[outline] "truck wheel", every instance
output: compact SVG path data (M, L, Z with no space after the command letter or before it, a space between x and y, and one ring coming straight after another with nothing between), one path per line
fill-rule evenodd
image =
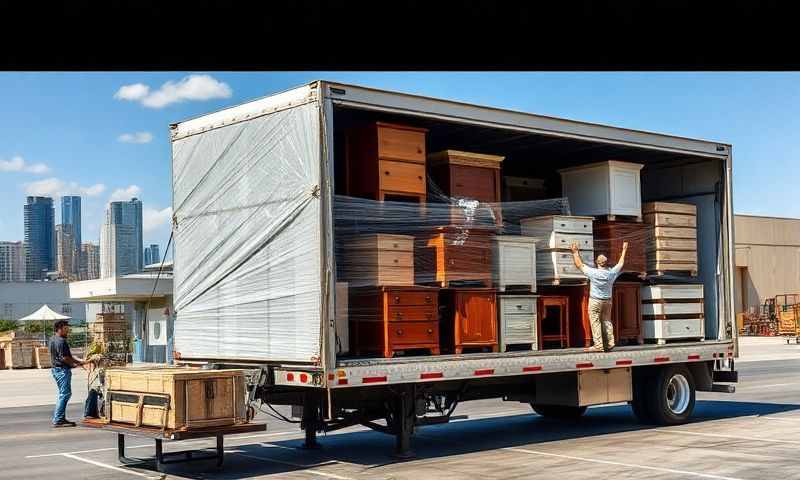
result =
M567 406L549 405L536 405L532 404L531 406L536 413L544 417L560 419L576 419L581 417L586 412L587 408L586 406L580 407Z
M674 365L661 369L658 373L649 383L649 400L646 405L649 414L656 423L663 425L673 425L685 423L692 413L695 405L696 395L695 384L691 373L684 365Z
M640 423L647 424L652 423L653 419L648 408L648 404L651 402L648 394L651 390L650 382L648 378L643 376L634 376L633 383L633 397L630 403L634 414Z

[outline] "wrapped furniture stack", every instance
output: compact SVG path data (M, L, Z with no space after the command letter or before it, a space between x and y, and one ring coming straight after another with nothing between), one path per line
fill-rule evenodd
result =
M696 276L698 268L697 255L696 206L691 204L659 202L653 202L644 204L644 221L648 225L647 254L647 271L653 274L662 275L666 272L685 272L692 276Z
M704 335L703 284L663 284L641 286L641 294L643 321L643 335L646 340L654 340L659 344L663 344L673 340L689 339L704 340Z
M590 265L594 265L594 246L592 225L593 217L565 216L545 216L528 218L521 220L521 235L534 237L537 251L536 257L537 263L536 270L537 282L557 285L564 283L585 281L585 276L575 267L570 249L572 243L577 243L584 262Z

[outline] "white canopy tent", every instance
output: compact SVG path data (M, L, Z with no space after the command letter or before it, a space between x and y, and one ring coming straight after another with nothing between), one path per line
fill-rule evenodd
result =
M18 320L21 322L30 321L44 321L67 320L71 319L71 317L59 314L52 310L46 305L44 305L36 311L29 315Z

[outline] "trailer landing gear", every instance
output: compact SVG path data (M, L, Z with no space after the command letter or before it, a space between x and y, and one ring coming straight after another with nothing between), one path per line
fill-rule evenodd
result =
M318 396L313 393L307 394L303 405L303 410L301 426L305 434L305 438L304 442L301 446L302 449L313 450L317 450L322 448L317 439L317 429L322 425L320 413L321 406Z
M393 423L394 431L396 438L396 448L393 457L404 460L413 458L417 455L411 450L411 437L413 433L416 420L416 412L413 388L402 392L394 401Z

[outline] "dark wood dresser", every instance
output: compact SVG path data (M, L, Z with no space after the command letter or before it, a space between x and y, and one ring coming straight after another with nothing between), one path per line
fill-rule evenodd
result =
M645 274L647 270L646 259L646 246L648 230L648 225L641 222L629 222L596 220L593 225L594 256L601 254L607 256L609 268L617 263L621 254L623 242L628 241L629 245L624 266L622 271L640 274Z
M443 348L452 353L459 354L466 348L478 347L498 352L498 332L496 298L496 291L492 288L455 288L440 290L441 320L441 332Z
M501 156L482 154L452 150L446 150L428 155L428 168L431 178L444 194L450 197L476 200L483 203L499 203L501 199L500 173L501 163L505 158ZM453 218L451 224L462 224L464 220L464 211L455 207L452 211ZM492 208L495 216L495 223L502 226L501 207L497 205Z
M387 358L392 357L399 351L426 349L433 355L439 355L439 329L438 288L434 287L383 287L349 288L350 348L357 356L365 352L378 353Z

